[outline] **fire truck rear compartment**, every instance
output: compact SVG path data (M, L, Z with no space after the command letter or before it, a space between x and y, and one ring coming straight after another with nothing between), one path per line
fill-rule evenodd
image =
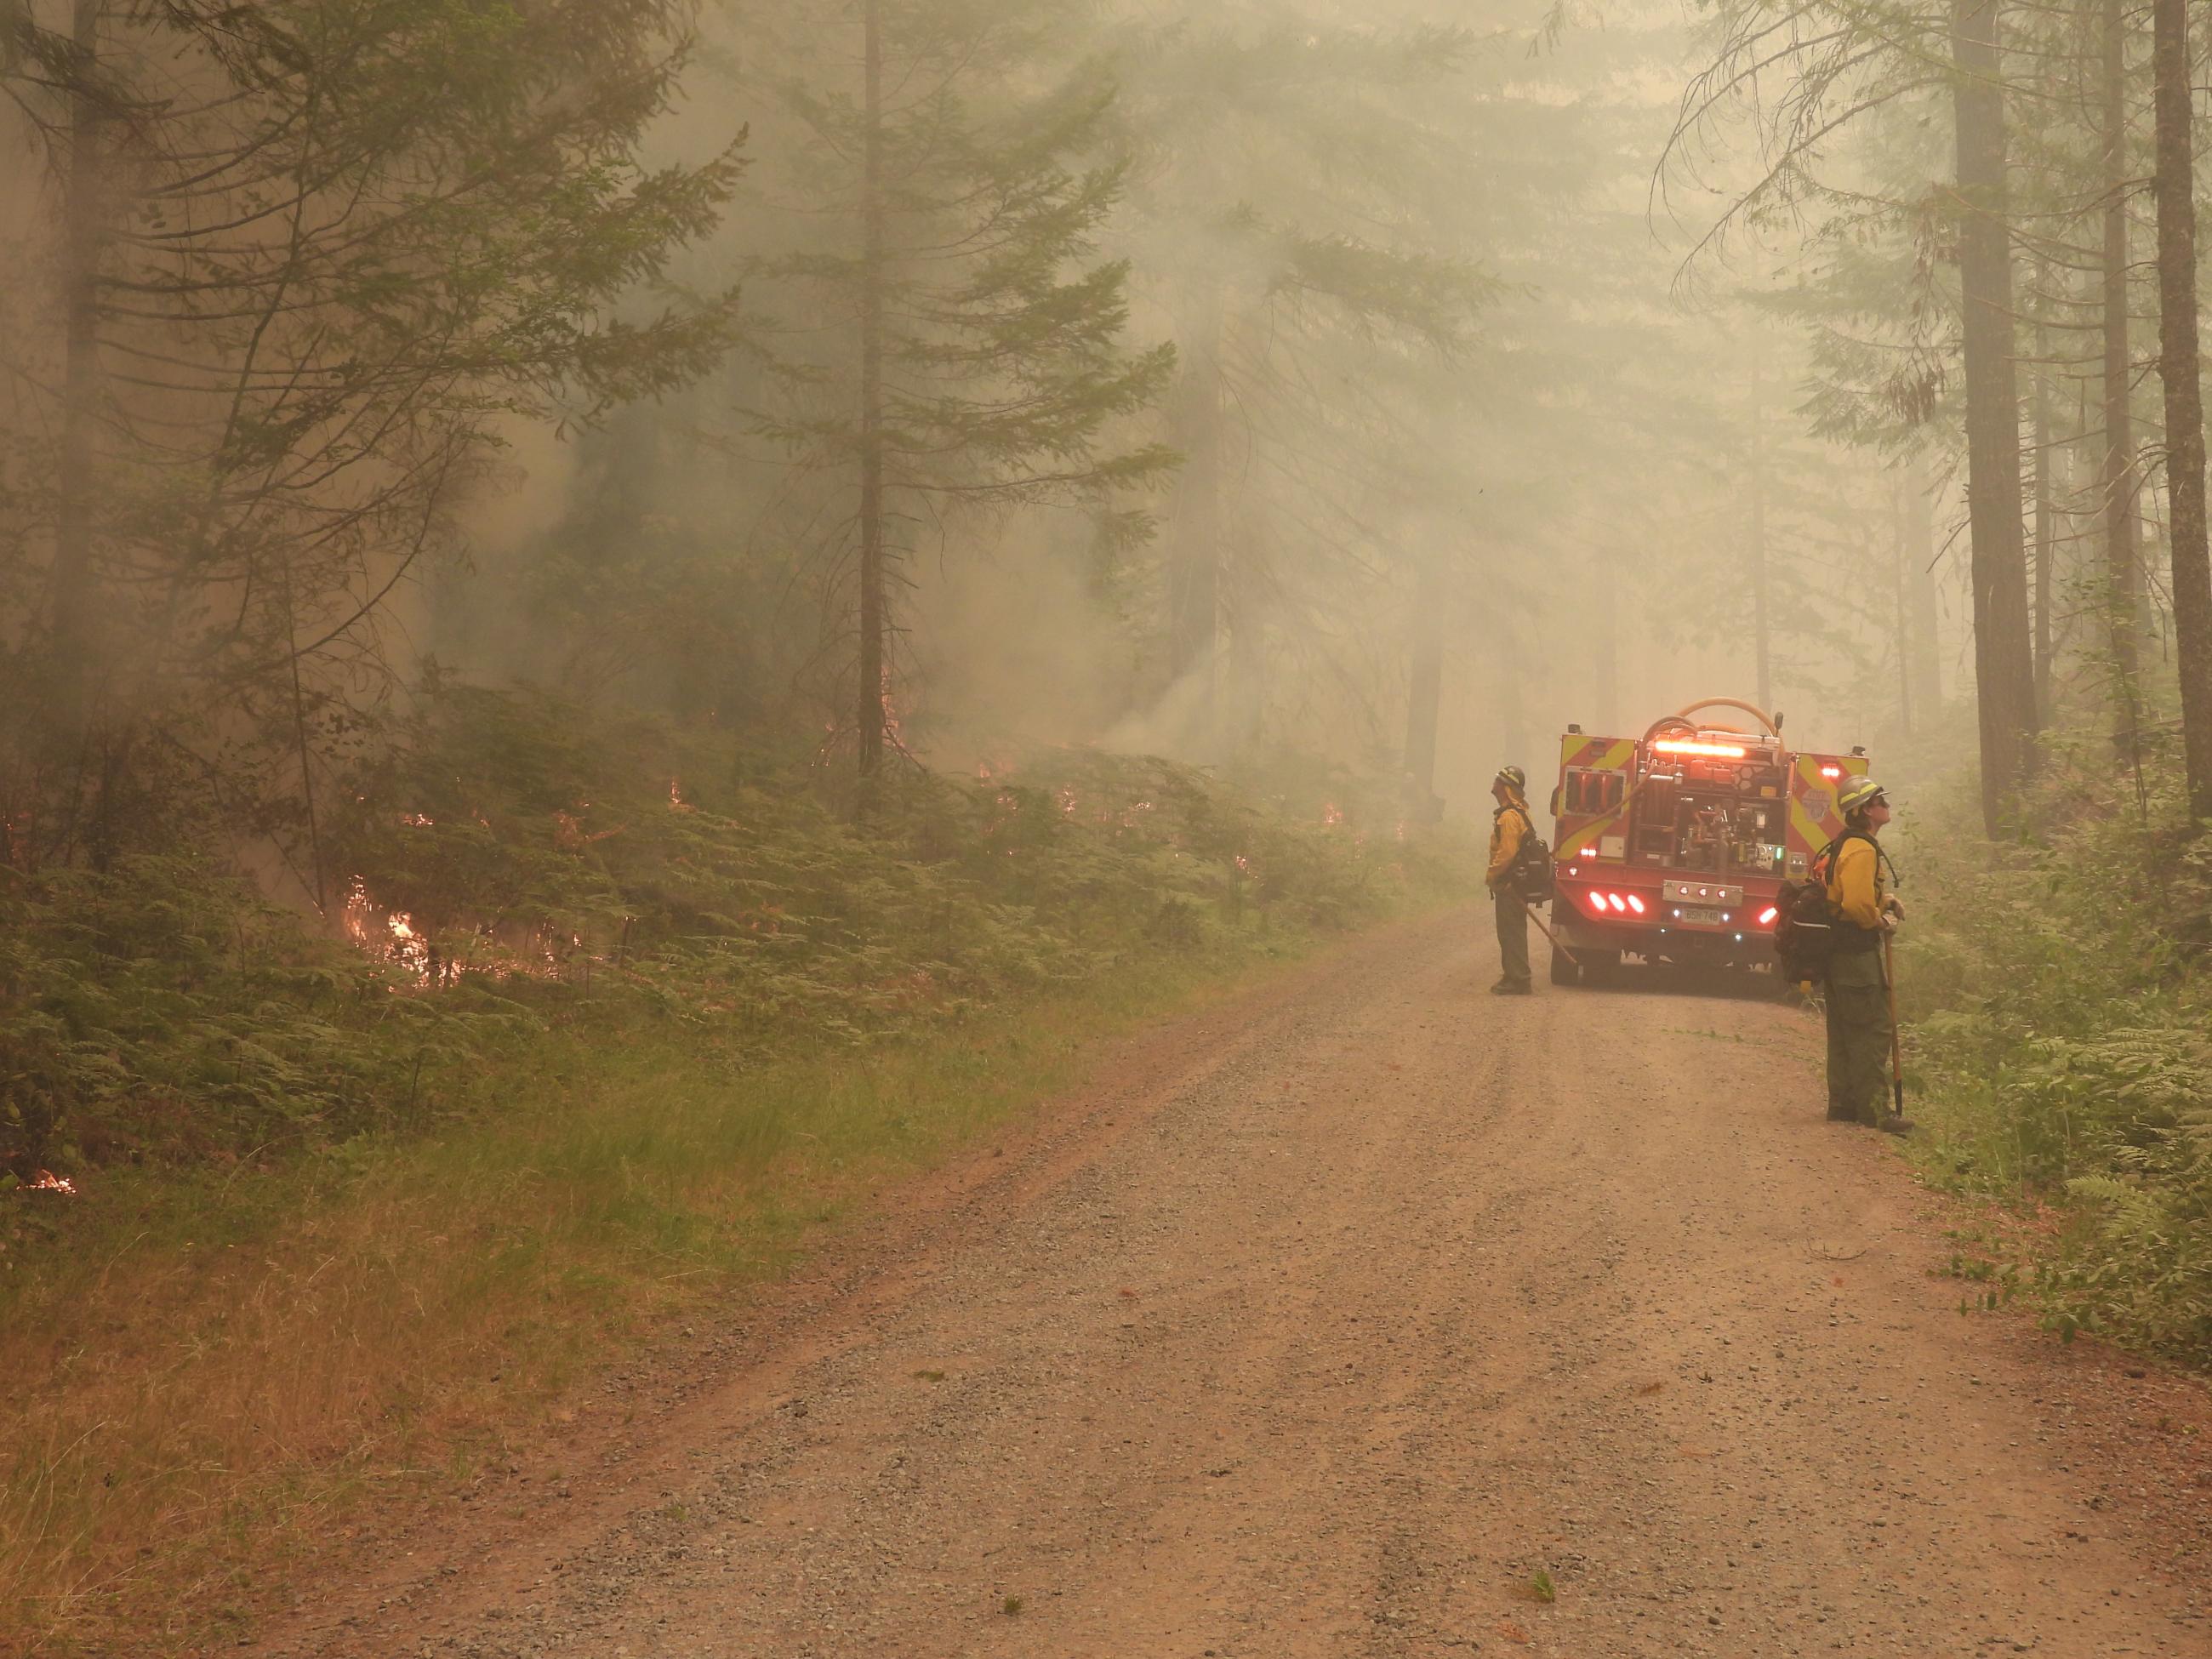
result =
M1560 784L1553 799L1560 849L1551 908L1551 927L1565 950L1553 951L1553 981L1577 984L1629 961L1772 976L1771 933L1784 886L1804 872L1810 853L1838 829L1832 795L1842 777L1866 768L1863 754L1844 758L1791 751L1784 745L1778 720L1759 714L1763 733L1693 721L1688 709L1656 722L1642 738L1593 738L1571 727L1562 741Z

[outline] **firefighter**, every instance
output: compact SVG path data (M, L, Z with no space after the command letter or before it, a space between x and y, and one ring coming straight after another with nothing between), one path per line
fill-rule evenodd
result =
M1884 1114L1885 1068L1891 1054L1891 1006L1884 946L1903 914L1902 905L1888 890L1889 861L1878 846L1878 836L1892 815L1881 786L1863 775L1845 784L1838 798L1847 830L1829 851L1826 878L1833 939L1826 977L1828 1117L1903 1134L1911 1127L1901 1116Z
M1492 994L1533 994L1526 905L1514 877L1513 866L1525 837L1534 833L1525 795L1527 775L1520 766L1509 764L1499 769L1491 789L1496 803L1486 883L1493 898L1502 975L1491 988Z

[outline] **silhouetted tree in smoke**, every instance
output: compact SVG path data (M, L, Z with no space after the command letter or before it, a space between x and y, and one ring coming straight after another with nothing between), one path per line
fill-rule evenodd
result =
M2160 374L2164 389L2171 568L2189 811L2199 829L2212 825L2212 563L2208 563L2204 434L2201 392L2196 220L2195 118L2187 0L2154 0L2154 75L2156 141L2154 195L2158 214L2158 270L2160 301Z
M1182 368L1167 409L1169 439L1183 457L1163 540L1162 605L1167 678L1182 688L1200 739L1215 739L1218 641L1227 635L1237 714L1230 747L1249 747L1259 699L1264 612L1292 627L1302 606L1285 591L1318 573L1394 557L1392 512L1407 498L1388 482L1411 454L1431 445L1442 384L1500 287L1471 257L1464 205L1470 131L1480 124L1462 76L1479 45L1474 31L1379 15L1349 21L1315 7L1212 3L1151 11L1116 49L1130 94L1121 112L1141 185L1115 234L1175 326Z
M850 650L850 718L861 780L874 780L896 737L893 693L900 571L924 518L1045 502L1091 502L1110 515L1115 493L1150 483L1173 464L1164 446L1115 440L1115 423L1156 399L1173 373L1173 348L1126 345L1127 264L1096 257L1096 235L1121 196L1127 170L1101 148L1115 89L1093 63L1062 61L1063 5L859 1L803 9L785 19L781 42L758 53L754 80L802 131L783 151L788 172L774 181L803 222L804 249L757 260L749 268L789 295L776 405L755 411L757 429L831 480L832 609Z
M1721 8L1714 61L1686 91L1671 160L1681 162L1689 137L1740 97L1753 100L1778 64L1788 70L1780 94L1759 108L1765 170L1711 234L1710 247L1737 227L1787 222L1808 214L1826 234L1896 212L1897 198L1881 196L1878 183L1832 165L1837 133L1874 125L1886 111L1948 89L1955 146L1954 185L1942 204L1945 249L1959 268L1974 627L1984 817L1993 833L2032 763L2038 715L2021 500L2020 444L2011 262L2014 229L2006 173L2006 112L1997 0L1956 0L1947 12L1860 3L1860 0L1746 0Z
M15 271L5 348L14 402L0 418L9 532L0 555L0 809L19 860L104 857L149 826L126 817L179 811L182 782L239 830L306 829L302 884L319 890L313 796L316 734L344 727L349 700L381 689L388 601L424 560L453 544L450 510L511 417L592 412L680 384L715 360L730 337L733 295L672 303L629 320L613 313L716 218L738 175L734 154L649 171L635 156L685 58L683 10L666 0L556 0L491 12L453 0L292 0L248 8L74 2L66 27L42 27L35 8L13 33L4 90L48 164L52 258Z

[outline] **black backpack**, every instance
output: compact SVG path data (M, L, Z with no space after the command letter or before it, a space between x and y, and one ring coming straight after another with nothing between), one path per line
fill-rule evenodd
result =
M1537 902L1551 897L1553 883L1553 859L1547 842L1535 832L1530 816L1517 808L1508 808L1522 815L1526 830L1501 884L1527 902Z
M1786 983L1796 984L1825 978L1833 950L1836 918L1827 898L1827 878L1838 851L1846 841L1856 838L1873 842L1873 838L1856 831L1845 831L1815 856L1805 878L1784 888L1778 902L1778 913L1772 937L1779 970Z

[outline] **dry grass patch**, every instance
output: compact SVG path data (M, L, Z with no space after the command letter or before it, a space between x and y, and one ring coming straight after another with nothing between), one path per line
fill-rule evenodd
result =
M307 1169L238 1170L180 1186L130 1174L93 1186L68 1224L77 1252L14 1293L0 1349L0 1406L11 1421L0 1549L0 1632L36 1651L65 1653L123 1632L158 1650L251 1624L257 1597L300 1547L343 1531L367 1499L464 1489L477 1469L507 1456L509 1434L544 1420L574 1386L691 1308L787 1263L814 1231L886 1178L918 1167L1076 1076L1091 1040L1226 982L1217 963L1125 975L1105 994L1048 1003L881 1051L715 1074L682 1048L557 1034L511 1062L537 1097L441 1140L340 1148Z

